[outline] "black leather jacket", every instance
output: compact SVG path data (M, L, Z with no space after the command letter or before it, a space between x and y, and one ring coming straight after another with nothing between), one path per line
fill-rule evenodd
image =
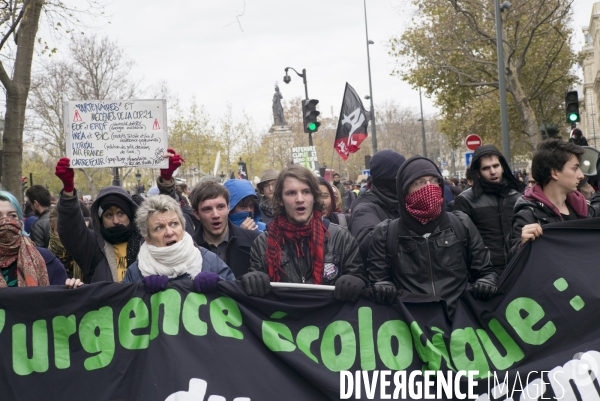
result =
M461 211L468 215L477 228L484 242L484 244L490 251L490 256L492 264L495 268L498 275L501 275L508 261L508 251L510 248L510 241L512 230L513 210L515 204L522 194L512 188L506 197L485 193L476 197L472 188L463 192L455 199L454 210Z
M393 282L397 288L416 293L437 296L446 301L450 315L453 315L456 301L466 288L468 283L484 277L498 277L491 264L489 250L485 247L478 231L467 215L461 212L453 212L464 225L468 244L465 253L447 218L427 238L418 235L401 224L398 231L399 241L397 258L393 265L393 255L388 254L387 238L389 225L392 220L387 220L379 224L373 232L367 267L369 281L373 283L388 281Z
M356 241L347 229L332 223L328 225L329 237L325 237L325 251L324 260L325 266L322 285L334 285L338 278L345 274L350 274L361 278L367 283L364 272L363 264ZM282 248L281 266L284 273L281 277L281 282L300 283L313 283L312 266L307 242L304 243L304 257L298 258L295 245L286 241ZM268 231L264 231L254 242L251 251L251 264L250 271L260 271L268 273L266 252ZM327 267L332 263L335 267Z

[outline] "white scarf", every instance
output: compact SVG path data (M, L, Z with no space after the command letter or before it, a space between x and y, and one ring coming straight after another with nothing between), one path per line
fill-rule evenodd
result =
M186 273L190 275L192 279L202 270L202 257L200 249L196 248L190 235L186 232L183 239L172 246L160 247L156 247L145 242L141 246L138 256L138 266L143 277L151 275L166 275L170 278L176 278Z

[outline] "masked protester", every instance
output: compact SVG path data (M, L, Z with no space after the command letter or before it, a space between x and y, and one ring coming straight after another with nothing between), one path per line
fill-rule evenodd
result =
M23 287L57 285L64 285L67 278L66 272L62 264L51 252L44 248L36 246L34 242L23 232L23 213L18 201L13 195L5 191L0 191L0 288L13 287Z
M145 240L141 247L137 261L130 266L123 281L124 283L137 282L144 282L148 293L154 293L165 289L170 280L191 279L197 292L210 292L215 290L219 280L234 280L235 277L227 265L214 254L206 249L197 246L190 235L185 230L185 222L181 208L176 200L166 195L159 195L145 201L138 209L136 213L136 224Z
M224 185L230 194L230 205L229 220L235 225L248 230L256 230L260 232L264 231L266 227L265 223L261 221L262 216L255 190L249 180L241 179L238 180L234 179L225 182Z
M485 247L478 231L469 218L463 212L444 212L443 179L437 167L427 158L416 156L405 162L398 172L397 182L398 204L400 217L395 220L387 220L377 226L373 233L369 254L367 270L376 300L382 303L391 303L396 299L396 290L401 290L438 297L445 301L451 318L454 313L457 299L467 288L470 277L474 278L473 292L476 298L487 299L495 293L498 277L490 263L489 252Z
M498 149L492 145L485 145L476 149L469 169L473 178L473 186L460 194L455 201L454 210L460 211L468 215L479 231L486 247L490 250L491 261L498 275L501 276L508 261L508 251L511 247L510 242L514 205L520 197L524 187L524 183L520 181L511 173L509 165Z
M334 295L337 300L356 302L366 283L363 273L363 268L356 241L346 229L323 219L323 209L322 194L318 180L311 171L301 166L293 165L283 170L277 178L274 194L274 212L276 217L252 245L250 272L241 277L247 293L256 296L263 296L270 291L270 282L281 282L335 285Z
M359 245L364 264L366 264L372 232L376 225L385 220L398 218L398 199L396 191L396 175L400 167L405 161L405 157L391 150L384 150L374 154L370 162L370 171L372 182L370 190L356 200L352 206L349 228Z
M58 161L55 174L63 181L63 187L57 207L59 216L57 225L59 237L67 252L71 255L82 271L85 281L92 283L102 281L120 282L124 277L127 269L137 258L140 247L143 240L133 220L138 206L131 198L130 194L121 187L117 186L109 186L102 189L93 203L91 208L92 230L88 228L80 210L77 192L74 186L74 171L70 166L70 159L64 157Z

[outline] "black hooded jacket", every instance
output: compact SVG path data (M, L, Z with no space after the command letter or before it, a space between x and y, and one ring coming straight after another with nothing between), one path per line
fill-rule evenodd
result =
M406 173L411 169L411 164L417 160L425 160L431 164L431 171L438 171L437 176L442 178L436 166L428 159L418 156L410 159L399 169L397 181L398 201L401 216L398 231L398 245L396 258L388 252L388 232L391 223L397 221L387 220L375 227L370 245L367 268L369 281L375 283L386 281L393 282L397 289L415 293L437 296L446 302L450 316L453 316L456 301L466 288L468 282L483 278L498 279L489 259L489 251L485 247L477 229L468 217L460 212L453 212L464 227L466 244L461 242L451 225L449 213L442 210L442 215L433 221L430 235L420 235L409 228L418 222L407 213L405 201L406 193L403 189L403 182L420 178ZM430 175L426 173L420 176Z
M108 195L119 195L129 203L134 214L137 209L137 205L123 188L115 186L109 186L102 189L93 203L91 208L92 230L88 229L80 209L78 196L76 190L71 198L67 196L61 191L57 207L59 217L57 226L58 234L64 247L80 267L84 275L84 280L91 283L103 281L117 281L117 267L116 258L113 246L104 239L101 233L101 222L98 216L98 209L101 199ZM140 241L137 245L138 251L142 238L134 235L131 240ZM130 224L134 224L134 220L130 218Z
M508 251L510 247L510 240L512 229L513 212L515 204L522 195L523 185L511 172L509 165L502 154L492 144L479 147L475 150L470 168L473 182L473 187L462 192L455 200L454 210L460 211L468 215L479 231L486 247L489 248L491 261L498 275L501 275L508 261ZM481 157L490 154L497 156L503 169L503 182L507 185L504 189L497 191L490 190L477 175Z

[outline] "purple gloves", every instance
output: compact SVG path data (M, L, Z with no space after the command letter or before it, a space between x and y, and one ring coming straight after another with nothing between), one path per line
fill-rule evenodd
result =
M205 293L214 292L217 286L217 282L221 280L217 274L213 272L199 272L195 277L193 281L194 283L195 291L199 293Z
M165 289L167 285L169 280L168 276L164 275L151 275L146 277L141 280L145 285L147 293L152 294Z

